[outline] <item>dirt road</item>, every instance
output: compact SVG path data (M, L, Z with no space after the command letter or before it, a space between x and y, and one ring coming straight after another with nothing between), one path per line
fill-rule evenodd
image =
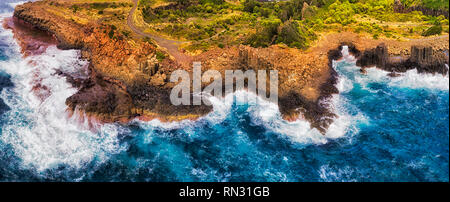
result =
M191 61L192 58L188 55L179 50L179 46L185 42L170 40L153 34L147 33L141 30L134 24L133 17L138 5L138 0L133 0L134 5L132 9L130 11L128 16L127 23L131 30L136 33L142 36L151 38L152 39L161 47L165 49L170 55L174 57L176 61L183 65L190 65Z

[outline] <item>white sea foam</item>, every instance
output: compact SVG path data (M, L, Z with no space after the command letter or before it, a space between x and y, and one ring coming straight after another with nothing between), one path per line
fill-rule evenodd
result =
M28 1L17 1L19 2L14 2L8 3L9 6L14 9L16 6L26 3ZM33 1L35 0L30 0Z
M71 50L62 51L51 45L42 55L31 56L24 59L20 54L18 45L13 41L11 31L1 29L0 33L7 36L16 52L8 61L0 61L0 69L10 74L14 87L5 89L1 92L0 97L12 109L3 115L2 119L5 121L0 139L3 143L11 145L15 152L23 161L23 166L34 168L40 172L63 164L75 168L79 168L95 159L101 162L106 160L110 155L118 152L122 149L119 145L117 135L121 132L121 128L111 124L102 125L95 134L89 130L80 129L80 124L67 116L65 101L68 97L75 93L76 89L66 82L65 78L54 74L57 69L71 74L85 68L86 62L79 60L79 51ZM44 96L37 96L36 89Z
M367 87L367 84L372 83L387 83L389 86L414 89L430 89L445 90L449 90L449 74L444 75L436 73L435 74L427 73L418 73L417 69L409 70L403 73L399 73L398 72L399 76L393 77L388 76L389 72L376 68L366 68L367 73L365 75L358 72L360 68L356 66L354 58L347 59L346 60L344 56L344 61L349 63L352 65L346 65L341 67L341 71L354 72L354 81L360 84L364 89L369 90ZM348 55L348 48L344 47L343 50L343 56ZM448 64L445 64L446 68L449 69Z
M255 98L257 104L251 104L247 111L251 114L253 124L266 126L265 128L277 133L285 135L297 143L308 144L323 144L327 143L329 139L334 139L342 137L349 132L349 127L353 120L351 117L349 117L343 109L341 97L339 95L335 95L329 100L325 101L332 111L336 113L338 117L333 119L333 123L329 127L325 135L321 134L316 128L311 127L311 124L306 120L299 117L296 121L290 122L282 119L278 105L264 100L258 97ZM242 91L235 92L236 96L256 96L255 94Z
M305 144L323 144L327 142L327 137L323 135L316 129L311 127L310 123L305 120L300 118L295 121L291 122L282 119L279 109L278 105L263 100L258 97L257 99L257 103L253 105L250 105L247 111L251 114L252 123L256 125L263 125L267 129L274 132L285 135L295 142ZM236 92L237 96L246 96L243 91ZM257 96L252 93L248 93L248 96Z
M396 77L392 77L388 76L389 72L376 68L366 68L367 73L366 75L360 74L355 75L355 82L361 84L364 89L368 90L367 85L370 83L385 83L392 87L397 87L415 89L428 89L445 90L449 90L449 75L436 74L426 73L420 73L415 69L409 70L403 73L397 73L400 74Z
M334 94L330 100L325 100L330 108L337 116L329 127L325 135L320 134L316 129L311 127L309 122L300 118L293 122L289 122L282 119L277 105L263 100L258 97L258 102L250 106L248 110L252 115L252 121L258 125L263 125L268 129L278 133L286 135L296 142L305 143L321 144L326 143L330 139L340 138L346 136L351 136L358 133L357 125L361 123L366 124L370 122L367 117L356 109L356 115L351 115L348 111L351 107L345 98L339 94ZM367 69L367 75L360 74L359 69L356 65L356 60L348 51L348 47L343 47L343 58L338 61L333 61L333 65L344 62L349 64L341 66L344 71L355 72L354 78L347 78L346 75L340 74L338 80L337 87L340 93L348 92L353 89L353 82L361 83L364 89L368 83L377 82L385 82L392 86L396 86L412 88L426 88L448 90L449 86L449 75L444 76L439 74L418 74L416 70L411 70L406 72L395 78L388 77L388 72L375 68L371 68ZM244 92L246 91L237 91L234 96L256 96L255 94Z
M148 122L136 121L142 128L149 130L153 130L154 128L171 129L202 127L198 124L219 124L224 121L231 111L234 103L233 98L238 102L247 99L238 99L247 97L249 107L247 111L250 115L252 124L261 125L270 131L289 137L292 141L303 144L326 144L328 140L342 137L348 134L357 134L357 128L353 126L359 121L367 121L363 115L359 113L355 116L350 116L346 111L346 106L347 102L340 95L333 95L331 99L324 101L337 116L329 127L325 135L320 133L317 129L312 127L308 121L300 117L294 121L287 121L282 118L278 105L264 100L259 97L255 94L244 90L241 90L225 96L224 98L210 97L210 101L213 107L213 111L209 114L196 121L186 121L166 123L162 123L156 119ZM339 79L337 86L340 92L349 91L353 88L353 83L347 78L343 77ZM343 61L348 62L354 62L355 58L353 56L344 53Z
M340 93L348 92L352 90L353 88L353 82L349 79L346 77L342 76L338 78L338 81L336 87Z
M343 46L342 49L341 53L342 53L343 58L340 60L338 61L342 61L342 60L348 63L351 63L356 62L356 58L352 55L350 53L348 49L348 46Z
M441 74L419 73L418 73L416 69L413 69L401 74L401 76L393 78L390 80L389 85L394 86L400 87L417 89L418 88L432 89L445 90L449 91L449 74L445 75L445 76ZM448 65L446 65L447 67L448 69Z
M346 111L346 101L340 95L333 95L331 99L324 101L332 108L331 110L337 114L337 118L334 118L333 122L329 127L325 135L321 134L317 129L311 127L309 122L299 117L296 121L287 121L282 118L278 105L264 100L259 97L255 94L247 91L241 90L228 95L224 98L210 97L210 101L213 107L213 112L202 118L196 121L186 121L166 123L162 123L156 119L148 122L136 121L143 129L151 130L155 128L172 129L202 127L197 124L210 124L218 124L224 121L229 114L233 106L233 98L236 98L236 101L243 100L238 98L248 97L250 101L257 101L253 103L250 102L247 112L251 114L251 120L253 124L263 126L270 131L284 135L290 138L292 141L303 144L323 144L327 143L329 139L334 139L342 137L347 134L356 134L358 130L354 126L358 122L364 121L367 122L366 118L360 112L355 116L350 116ZM340 77L337 86L340 92L350 91L353 87L351 80L345 77ZM347 53L346 55L344 50L344 54L343 61L350 63L355 61L355 58Z
M224 121L229 113L232 107L234 94L229 94L224 98L219 98L212 96L208 97L209 102L212 103L213 111L206 116L202 117L195 121L189 120L178 121L168 122L161 122L160 120L156 119L149 121L143 121L136 119L131 122L136 123L145 129L149 129L158 128L168 130L190 127L194 127L199 124L206 121L210 124L218 124Z
M332 168L328 165L324 165L322 166L321 166L318 172L321 179L326 182L355 182L356 180L351 177L355 172L356 171L348 166L340 169L334 169Z
M349 130L353 119L340 111L344 108L338 105L339 99L339 95L330 100L332 107L337 110L339 117L335 119L333 123L329 126L328 132L324 135L320 133L317 129L311 127L309 122L300 118L296 121L290 122L283 119L279 110L278 105L264 100L253 93L242 90L228 95L224 98L220 98L212 97L210 100L213 106L213 111L209 114L196 121L186 121L165 123L155 120L148 122L136 121L143 128L150 131L155 128L166 129L173 129L184 128L185 130L196 127L201 127L201 124L221 124L229 114L233 106L233 98L236 98L236 102L239 102L239 97L249 97L249 100L254 102L248 102L248 107L247 111L250 115L252 124L261 125L270 131L284 135L290 138L292 141L303 144L322 144L327 143L330 138L333 139L344 136Z
M17 5L20 5L27 2L28 1L19 1L15 2L0 2L0 15L7 14L11 13L8 17L12 16L12 11ZM33 1L35 0L31 0Z

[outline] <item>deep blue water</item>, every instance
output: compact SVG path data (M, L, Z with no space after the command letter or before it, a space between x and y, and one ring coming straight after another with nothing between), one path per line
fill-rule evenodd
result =
M369 70L368 75L361 75L352 61L341 61L335 64L340 77L339 89L341 93L331 101L340 117L325 136L311 130L306 122L289 123L282 121L273 106L266 103L259 105L229 105L219 102L215 105L216 112L199 121L165 124L154 121L145 123L137 121L125 126L109 125L103 127L96 133L84 129L76 120L60 118L65 98L73 93L63 79L51 74L56 68L72 71L69 67L78 68L76 52L49 50L47 55L29 59L43 64L34 68L21 58L9 32L0 28L0 127L0 181L449 181L449 101L448 76L420 75L412 71L398 78L387 78L384 72L374 69ZM54 95L41 102L34 98L30 90L30 78L37 70ZM0 7L10 12L11 8L1 2Z

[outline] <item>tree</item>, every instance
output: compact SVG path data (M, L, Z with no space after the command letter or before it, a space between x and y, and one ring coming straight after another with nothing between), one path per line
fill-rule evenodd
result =
M278 28L281 23L282 22L278 19L266 19L268 20L261 21L257 28L257 32L249 36L246 42L246 44L247 44L253 47L266 47L272 44L278 33Z
M305 33L300 33L300 28L298 22L293 20L289 20L282 25L280 27L278 32L279 32L277 40L277 43L283 43L291 47L302 48L306 47L307 39Z
M422 36L427 36L438 35L442 33L443 29L441 25L440 24L438 25L434 25L426 30L422 33Z
M260 6L260 3L258 1L254 0L247 0L243 3L244 7L244 11L252 13L254 12L255 7Z

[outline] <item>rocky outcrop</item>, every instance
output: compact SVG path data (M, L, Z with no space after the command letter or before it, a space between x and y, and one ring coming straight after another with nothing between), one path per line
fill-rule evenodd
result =
M332 60L342 57L338 45L330 52L321 54L317 52L305 53L295 49L287 49L274 46L267 48L254 48L242 45L238 47L233 47L226 49L221 53L213 53L201 55L204 58L198 58L199 62L206 58L214 58L214 60L206 60L205 65L206 69L215 69L221 72L224 70L233 70L237 69L245 71L246 70L278 70L279 74L278 99L278 103L279 109L284 119L293 121L301 118L310 122L312 126L324 134L336 116L327 104L326 100L330 98L332 94L338 93L336 86L337 74L332 67ZM270 93L270 87L266 93Z
M274 66L273 61L270 61L269 58L260 57L257 50L250 47L241 45L239 48L239 55L238 59L240 68L245 70L250 69L259 70L257 69L268 70L272 70Z
M3 22L3 26L8 29L12 29L14 33L14 37L18 40L23 55L26 56L42 54L48 47L49 45L53 45L58 44L54 37L47 32L37 29L36 29L29 24L15 17L12 18L7 19Z
M127 121L136 117L146 120L157 118L164 121L171 121L198 118L212 111L212 106L175 106L170 103L170 93L175 84L167 81L174 70L183 69L192 74L192 68L168 57L157 60L156 51L164 52L146 40L138 38L127 38L113 26L96 22L81 25L63 15L53 15L45 0L17 6L14 15L19 19L49 33L57 39L58 48L77 48L81 50L82 57L90 62L89 77L84 79L76 78L62 72L56 72L64 76L80 91L67 99L66 103L71 111L81 110L106 122ZM332 67L332 61L341 58L341 48L344 44L349 46L349 51L358 58L358 64L364 67L376 66L398 72L405 64L410 68L416 66L424 71L434 71L443 60L440 55L444 49L448 51L448 38L439 38L435 41L426 41L434 49L420 48L419 44L390 41L380 44L381 41L363 38L353 33L342 33L328 34L319 40L315 46L305 51L275 45L267 48L252 48L244 45L212 50L196 56L190 56L189 60L202 62L202 70L217 70L224 76L225 70L278 70L279 84L278 88L279 108L284 119L288 120L307 119L313 127L324 133L332 122L336 115L331 112L326 100L339 91L336 87L337 74ZM402 60L393 60L396 55L401 55ZM418 47L410 50L406 45ZM203 82L202 87L208 85Z
M56 22L48 19L46 15L41 16L42 14L47 13L47 15L52 15L46 12L43 7L36 6L33 10L27 9L33 2L29 2L22 5L16 6L14 13L14 17L29 23L35 27L41 30L46 31L50 33L55 36L58 41L58 48L65 49L79 49L83 47L81 39L83 38L79 37L84 35L82 32L83 28L81 26L74 23L71 23L66 20L63 20Z
M385 44L381 44L376 47L376 48L364 51L359 57L356 64L361 67L367 67L374 66L374 65L378 67L385 67L388 62L388 53L387 48Z
M113 26L103 24L91 23L82 25L77 23L66 16L55 15L45 1L38 1L17 6L14 13L15 18L32 28L48 33L55 38L59 49L80 49L82 58L89 61L89 77L85 79L76 78L64 72L55 72L66 77L68 82L79 89L77 93L69 97L65 102L71 111L79 110L102 121L108 122L127 121L134 117L155 118L168 121L190 118L197 118L211 111L211 106L171 106L169 97L173 84L168 83L167 75L172 71L177 68L177 64L170 60L158 61L155 53L157 48L145 40L135 40L131 45L127 38ZM24 47L31 45L21 35L15 34L19 41L24 41ZM18 34L16 27L11 27Z
M449 63L449 57L443 51L439 51L433 50L433 47L429 46L415 45L411 46L410 55L409 57L399 57L389 56L388 49L385 44L381 44L376 47L377 48L366 50L357 58L357 65L363 68L374 66L392 72L404 72L411 69L417 69L419 72L447 74L448 68L444 65Z

